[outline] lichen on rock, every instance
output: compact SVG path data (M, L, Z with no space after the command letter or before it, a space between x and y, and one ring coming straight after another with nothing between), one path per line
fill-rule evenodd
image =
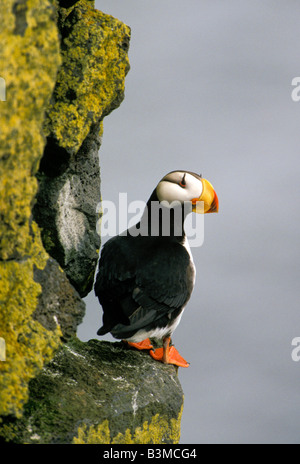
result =
M63 64L58 75L52 101L47 111L48 116L45 123L45 133L57 140L59 146L66 149L68 153L73 154L77 152L88 135L92 126L101 120L121 103L124 97L125 77L129 69L128 52L130 36L130 28L122 22L111 16L94 9L94 1L86 0L81 0L69 8L61 8L59 25L62 38L61 44Z
M131 29L119 20L94 9L94 1L80 0L68 8L59 8L59 26L61 37L61 50L63 63L58 74L56 84L44 125L47 141L39 171L39 190L33 215L42 229L42 237L44 245L49 254L57 260L81 296L85 296L91 291L100 245L100 239L96 231L97 216L95 211L100 200L100 174L98 152L101 142L102 124L103 118L120 105L124 97L125 77L129 69L128 52Z
M61 332L58 322L53 330L48 330L32 317L38 303L38 298L42 288L34 279L34 268L43 268L46 264L47 255L42 250L40 239L33 243L35 250L28 250L32 255L20 262L12 260L0 262L1 281L0 286L0 301L1 305L0 318L0 334L6 344L6 362L0 362L0 415L11 414L18 416L22 413L22 409L28 397L28 383L46 361L50 360L60 343ZM38 235L37 227L33 222L31 231Z
M0 415L20 416L28 397L28 383L51 357L62 342L76 333L76 325L82 320L85 306L69 280L79 288L81 295L89 292L101 243L96 231L96 205L100 197L100 181L98 151L103 117L121 102L124 94L124 78L128 68L128 59L124 45L129 36L129 29L119 21L94 10L92 1L80 0L68 8L59 7L54 0L3 0L0 5L1 28L0 33L0 73L6 87L6 101L1 101L0 126L0 334L6 345L6 362L0 362ZM38 201L43 191L49 192L46 202L36 202L46 214L45 223L41 221L43 245L39 228L34 219L41 219L38 214L32 216L39 186ZM60 266L48 257L45 247L55 259L59 242L58 237L65 246L61 263L67 272L73 269L68 280ZM52 166L58 167L59 174L46 170L49 165L46 154L52 153L50 140L55 139L55 155L58 141L61 145L57 157L52 160ZM58 215L47 216L51 201L58 209ZM54 185L44 180L55 179ZM77 235L73 241L73 229Z
M34 279L34 267L41 269L46 265L48 256L42 245L39 229L31 219L31 209L37 189L36 171L43 152L45 140L42 127L45 112L55 85L57 71L61 62L58 31L56 24L56 12L51 2L46 0L32 0L24 1L2 0L0 7L1 26L0 35L0 73L6 84L6 102L0 102L0 247L0 335L6 342L6 362L0 362L0 415L12 414L20 416L28 395L28 383L46 361L50 359L60 342L60 331L58 326L52 332L43 327L39 322L32 319L32 315L36 307L41 287Z
M183 394L175 367L156 362L149 355L129 348L122 343L113 343L94 340L84 343L73 337L58 351L56 355L30 383L30 395L22 419L4 422L2 437L9 440L13 433L21 443L94 443L110 444L178 443L180 435L180 422L183 404Z
M0 35L1 44L0 51L0 73L6 84L6 102L0 102L1 107L0 116L0 220L0 259L4 260L21 258L27 253L31 240L29 236L31 209L37 189L37 181L34 175L36 171L43 152L45 142L42 125L46 108L49 102L55 84L57 71L61 62L58 32L55 19L55 10L50 1L38 0L31 0L27 2L18 2L11 0L2 0L0 7L1 24ZM26 22L21 28L20 11Z
M73 438L73 444L153 444L170 443L175 444L179 443L180 437L180 427L183 408L183 403L182 405L178 417L169 419L167 416L161 416L158 414L152 417L151 422L145 421L142 425L142 427L137 427L132 433L129 427L126 429L125 433L118 433L115 437L111 437L108 420L103 421L100 425L88 427L86 424L78 428L78 436Z
M23 443L177 443L179 439L183 394L174 366L157 363L148 354L135 351L120 343L101 342L94 340L84 344L76 338L76 328L83 318L85 306L81 298L91 290L101 240L96 231L97 205L100 200L100 176L98 152L103 128L103 118L121 103L124 97L124 80L129 68L128 55L130 29L119 20L94 9L94 2L89 0L3 0L0 4L0 77L6 86L6 101L0 101L0 346L0 442Z

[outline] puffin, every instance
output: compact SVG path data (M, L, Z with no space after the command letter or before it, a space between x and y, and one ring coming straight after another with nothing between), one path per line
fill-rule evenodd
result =
M181 367L188 367L189 363L181 356L171 341L172 334L178 325L194 288L196 271L193 259L184 228L184 222L187 215L192 212L203 214L218 212L219 204L217 195L211 183L200 175L189 171L177 170L168 173L160 180L149 199L139 222L125 231L109 239L102 248L94 288L95 293L103 310L103 323L97 334L102 336L110 332L113 337L121 340L133 348L140 350L147 350L152 358L157 361ZM162 340L162 346L155 349L151 339Z

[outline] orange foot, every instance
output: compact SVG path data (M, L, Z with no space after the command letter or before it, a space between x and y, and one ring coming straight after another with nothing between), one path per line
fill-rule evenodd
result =
M150 353L151 357L156 360L167 364L173 364L180 367L189 367L189 363L183 358L181 356L177 350L174 346L169 347L170 341L170 337L168 337L163 340L163 347L155 350L151 350Z
M131 342L129 342L125 340L122 340L126 343L131 347L135 348L139 350L151 350L153 349L153 345L151 343L150 339L148 338L142 341L137 343Z

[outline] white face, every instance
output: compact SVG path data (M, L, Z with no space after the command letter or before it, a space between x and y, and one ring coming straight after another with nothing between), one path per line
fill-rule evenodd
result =
M168 174L160 181L156 189L156 193L158 198L160 202L165 201L171 203L174 201L179 201L182 203L186 201L190 201L195 198L199 198L201 196L203 189L203 185L201 180L199 176L197 177L187 172L181 171L176 171Z

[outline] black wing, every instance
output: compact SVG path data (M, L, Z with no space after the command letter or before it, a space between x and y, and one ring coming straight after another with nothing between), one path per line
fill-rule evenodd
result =
M188 300L193 289L194 269L190 261L189 255L183 246L176 242L161 242L149 237L149 241L138 237L118 236L108 241L103 248L100 259L98 272L95 285L95 292L103 308L103 325L97 334L102 335L111 331L116 338L128 338L138 330L148 327L182 308Z

